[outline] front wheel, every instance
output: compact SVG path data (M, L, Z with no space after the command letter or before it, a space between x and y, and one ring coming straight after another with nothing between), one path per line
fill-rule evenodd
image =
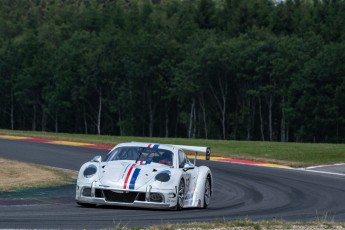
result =
M207 208L210 203L211 195L211 185L209 177L206 180L205 184L204 199L204 203L203 208Z
M183 179L182 178L179 184L177 198L177 204L175 208L177 211L178 209L178 211L183 209L184 203L185 186L185 183Z

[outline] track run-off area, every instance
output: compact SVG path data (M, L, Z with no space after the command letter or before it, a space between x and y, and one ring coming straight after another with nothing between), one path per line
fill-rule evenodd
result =
M186 209L182 211L139 209L104 206L93 208L87 208L79 206L74 202L75 189L74 185L58 188L54 191L41 191L31 197L18 195L13 197L0 194L0 228L92 228L105 228L121 226L142 226L172 223L237 220L247 219L252 220L280 220L297 221L320 220L345 221L345 176L342 172L344 165L337 166L337 172L320 171L318 167L311 170L284 168L278 165L267 165L271 167L263 167L264 162L230 162L225 159L214 159L210 161L198 160L196 165L206 165L211 168L214 179L214 193L212 197L210 206L206 209ZM37 142L37 140L25 141L21 139L0 139L0 158L4 158L40 164L77 171L83 163L90 160L97 155L105 156L109 149L103 146L67 145L62 143L54 145L45 141Z

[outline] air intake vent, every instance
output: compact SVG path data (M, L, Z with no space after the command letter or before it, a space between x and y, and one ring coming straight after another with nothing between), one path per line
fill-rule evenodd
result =
M90 197L91 195L91 188L84 188L82 192L82 196L85 196Z
M138 192L119 193L118 193L108 190L103 190L104 196L105 196L105 200L109 202L114 202L129 203L133 203L138 194Z

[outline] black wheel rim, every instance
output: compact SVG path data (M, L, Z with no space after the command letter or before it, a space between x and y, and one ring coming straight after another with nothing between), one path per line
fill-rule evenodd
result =
M205 187L205 191L204 196L205 204L208 205L209 205L210 202L211 192L210 184L209 180L206 180Z

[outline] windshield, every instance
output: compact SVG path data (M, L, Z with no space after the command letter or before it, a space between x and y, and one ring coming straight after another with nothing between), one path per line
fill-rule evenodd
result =
M119 147L108 153L106 157L105 157L103 161L108 162L108 161L127 160L131 160L138 161L141 163L146 162L144 163L149 163L151 162L163 164L171 166L172 164L173 166L173 154L171 151L162 149L158 149L142 147Z

